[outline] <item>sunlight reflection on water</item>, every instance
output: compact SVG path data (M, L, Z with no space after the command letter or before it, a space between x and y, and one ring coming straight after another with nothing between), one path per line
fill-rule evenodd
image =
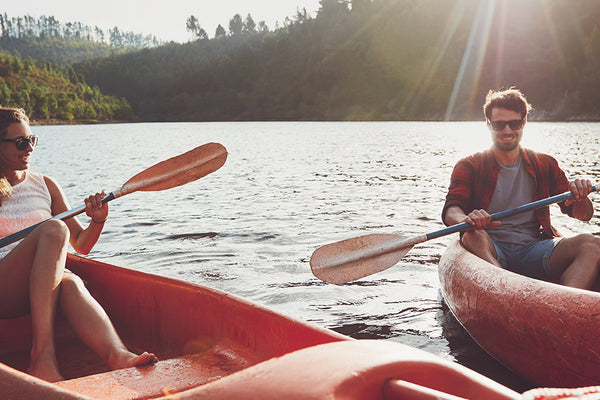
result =
M466 338L449 316L439 297L437 263L449 238L441 238L415 247L395 267L348 285L338 286L326 284L312 276L308 262L313 251L323 244L369 233L398 233L409 237L441 229L440 214L452 167L459 158L489 147L490 137L483 122L306 123L171 123L35 127L33 131L41 137L34 168L58 179L74 206L89 192L115 189L140 170L206 142L220 142L230 151L224 168L198 181L170 191L137 193L111 203L111 215L100 242L90 256L114 264L211 286L255 301L298 318L308 320L352 336L386 338L412 345L452 360L460 359ZM600 167L596 162L600 124L528 123L523 145L553 154L572 177L598 178ZM598 217L586 224L558 216L554 207L555 223L566 234L582 231L598 234ZM491 369L486 358L482 370Z

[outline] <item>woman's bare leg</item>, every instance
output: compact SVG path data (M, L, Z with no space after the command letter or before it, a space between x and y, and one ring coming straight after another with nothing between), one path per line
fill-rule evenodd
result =
M33 339L30 364L28 370L30 374L51 382L63 379L59 371L56 359L54 337L54 324L57 302L59 302L61 309L83 341L96 351L110 367L114 369L140 365L155 362L156 358L153 354L145 353L137 355L128 351L119 338L103 309L91 296L79 279L69 272L65 272L65 266L69 233L64 223L58 220L50 220L43 224L26 237L7 255L0 262L0 318L11 318L31 314Z
M140 355L130 352L120 339L107 315L103 309L90 294L79 277L66 270L63 278L59 301L60 309L80 339L101 357L111 369L117 369L141 365L156 362L158 358L153 354L146 352Z
M50 382L62 380L56 361L54 339L54 322L57 300L65 264L69 233L64 223L54 219L42 225L28 236L10 253L0 261L0 270L3 276L0 291L0 315L6 318L19 316L31 313L33 339L30 364L28 370L30 374Z

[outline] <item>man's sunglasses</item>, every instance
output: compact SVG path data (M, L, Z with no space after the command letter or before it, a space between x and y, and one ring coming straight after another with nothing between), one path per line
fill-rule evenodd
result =
M14 142L16 145L16 149L19 151L23 151L27 149L31 145L32 148L35 148L37 144L38 140L38 136L32 135L30 136L26 136L18 137L14 139L2 139L2 142Z
M494 121L490 121L488 118L488 123L490 123L492 127L493 130L498 131L503 131L507 124L509 125L510 129L514 130L518 130L522 128L524 123L524 119L519 119L507 121L498 120Z

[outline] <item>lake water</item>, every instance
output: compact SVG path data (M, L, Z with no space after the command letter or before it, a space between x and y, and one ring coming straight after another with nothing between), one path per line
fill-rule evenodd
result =
M383 338L408 344L460 363L519 391L532 387L487 357L469 338L444 306L439 291L437 264L449 238L441 238L416 246L395 267L353 283L339 286L323 283L312 275L308 260L315 249L330 242L371 233L399 233L410 237L441 229L440 214L453 165L459 158L489 147L490 136L483 122L332 122L330 123L168 123L33 127L40 140L32 167L59 180L73 207L79 205L85 195L103 189L114 190L144 168L208 142L219 142L229 150L228 160L220 170L195 182L168 191L135 193L111 202L111 213L104 233L89 257L129 268L198 283L236 294L271 308L357 338ZM598 180L600 169L597 159L600 137L600 123L530 123L526 127L523 145L555 155L571 179L577 177ZM554 224L565 234L579 232L600 233L598 216L586 223L560 216L557 206L551 206Z

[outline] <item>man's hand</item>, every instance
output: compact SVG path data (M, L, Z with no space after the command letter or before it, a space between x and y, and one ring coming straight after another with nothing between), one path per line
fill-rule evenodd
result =
M587 199L588 195L592 192L592 184L590 180L576 179L569 183L569 189L573 195L573 198L565 201L565 205L568 206L576 202L579 202Z
M492 221L491 217L487 211L482 209L474 210L465 217L464 221L472 225L473 225L473 230L482 229L486 229L496 227L502 224L500 221Z

